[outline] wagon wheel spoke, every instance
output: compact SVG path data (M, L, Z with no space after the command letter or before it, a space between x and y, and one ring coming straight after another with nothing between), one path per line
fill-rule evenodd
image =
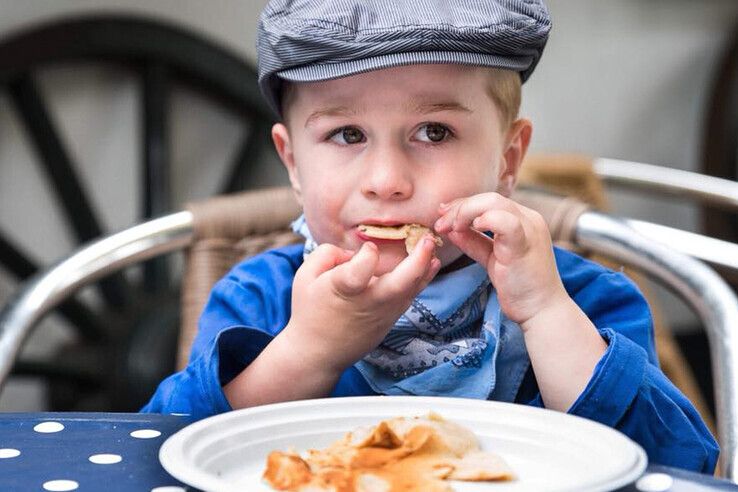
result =
M738 137L738 25L733 31L733 37L724 54L715 78L709 105L704 138L702 171L706 174L735 181L738 180L738 147L735 142ZM706 232L711 236L738 243L738 214L725 212L708 207L704 207L702 215Z
M0 230L0 264L10 273L18 279L23 280L29 277L39 269L36 264L31 260L16 246L9 241L2 230Z
M257 162L264 154L270 141L270 125L260 122L253 122L249 131L243 136L240 144L236 152L226 173L226 177L220 187L219 193L231 193L248 188L249 172L253 165L253 163Z
M21 359L14 365L14 374L20 376L43 377L51 381L59 380L66 381L71 381L79 384L92 385L99 387L104 386L105 380L105 375L100 372L95 366L99 367L99 361L95 363L75 361L69 361L62 363L58 361L34 360L29 360Z
M49 116L46 106L31 77L27 75L21 75L9 83L9 92L18 114L37 150L40 162L49 180L58 202L63 210L67 221L74 231L78 242L86 242L100 236L103 232L87 194L83 187L72 162ZM129 289L124 278L120 273L100 281L101 294L112 307L123 305L128 298Z
M143 197L142 216L147 219L169 212L172 207L170 165L171 154L169 140L169 119L170 87L166 67L159 63L144 65L142 76L143 134L143 160L142 183ZM154 292L169 288L170 275L166 258L158 258L144 263L144 284L147 291Z
M59 306L59 312L67 321L77 328L78 333L87 340L96 341L102 338L105 331L96 314L86 305L71 297ZM0 230L0 266L19 280L25 280L38 271L38 266L34 262L6 237L2 230Z

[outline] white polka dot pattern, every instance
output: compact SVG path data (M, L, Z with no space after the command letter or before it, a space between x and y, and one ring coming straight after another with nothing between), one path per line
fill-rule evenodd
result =
M79 485L76 481L70 480L54 480L43 483L43 489L48 491L55 492L64 492L76 490L78 489Z
M636 487L639 491L646 492L664 492L669 490L673 484L673 478L669 475L662 473L650 473L641 477L636 483Z
M185 492L189 489L164 470L156 457L164 439L187 425L191 419L161 414L97 413L52 413L48 412L0 413L0 491L76 492L116 490L150 492ZM10 486L7 482L8 476L15 480Z
M140 429L130 433L131 437L142 439L149 439L158 437L162 434L159 431L151 429Z
M34 428L34 431L41 433L53 433L58 432L64 429L64 425L58 422L48 421L37 424Z
M3 448L1 449L0 450L0 459L3 459L14 458L20 455L21 453L19 450L11 448Z
M122 456L115 454L97 454L89 457L89 461L96 464L114 464L118 463L122 461Z

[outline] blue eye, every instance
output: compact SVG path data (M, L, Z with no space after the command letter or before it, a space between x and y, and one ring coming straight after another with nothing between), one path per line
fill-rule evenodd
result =
M434 143L438 143L447 139L452 134L449 128L439 123L428 123L419 128L415 135L417 139L423 142Z
M330 140L336 143L346 145L355 144L363 142L365 139L363 132L355 127L350 126L336 129L329 137Z

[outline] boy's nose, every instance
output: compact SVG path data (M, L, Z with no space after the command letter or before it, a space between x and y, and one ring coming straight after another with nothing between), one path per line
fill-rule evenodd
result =
M362 193L369 198L376 198L386 200L403 200L409 198L413 192L413 181L406 166L404 166L390 158L391 159L382 159L378 162L369 163L362 184Z

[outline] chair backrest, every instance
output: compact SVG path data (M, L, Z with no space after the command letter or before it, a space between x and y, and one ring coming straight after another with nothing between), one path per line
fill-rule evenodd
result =
M197 330L198 319L214 284L238 261L270 248L282 246L300 241L300 237L290 231L290 223L300 214L300 208L289 187L259 190L212 198L199 202L188 204L187 208L193 215L193 240L186 252L185 269L181 290L182 318L177 355L177 368L186 366L191 345Z
M603 182L597 175L594 168L594 159L588 156L579 154L532 154L527 157L520 170L519 177L520 185L528 187L535 186L554 191L563 196L574 197L601 210L606 210L608 206L607 194Z

